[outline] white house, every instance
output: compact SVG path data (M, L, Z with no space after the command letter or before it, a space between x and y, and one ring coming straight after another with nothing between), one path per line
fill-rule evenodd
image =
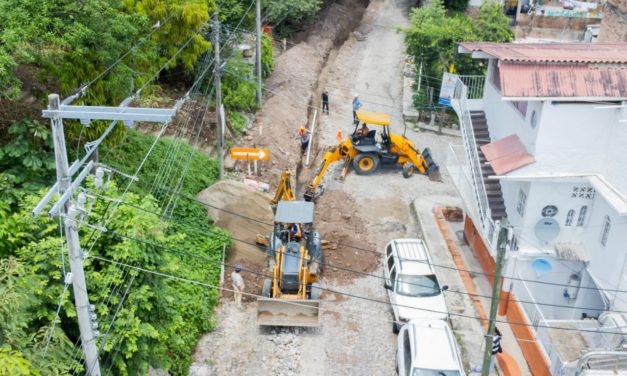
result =
M510 321L523 321L531 326L512 325L515 335L528 341L518 341L533 374L562 374L583 369L589 374L609 369L627 369L627 357L613 352L623 349L623 336L615 333L627 332L627 183L627 44L525 44L461 43L458 52L471 54L473 58L488 60L488 73L486 78L459 77L452 104L460 119L464 145L451 145L447 167L463 199L467 215L465 226L466 237L486 272L493 272L497 235L501 221L506 217L513 233L507 255L502 294L520 302L500 307Z

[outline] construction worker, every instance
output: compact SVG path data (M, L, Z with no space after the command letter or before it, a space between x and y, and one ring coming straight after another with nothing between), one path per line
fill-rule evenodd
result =
M326 109L327 116L329 113L329 98L328 91L325 89L322 93L322 112L324 113Z
M301 239L302 237L302 233L301 228L299 224L292 224L290 227L290 234L291 238L296 239Z
M362 105L360 101L359 100L358 94L355 94L353 100L352 104L353 112L353 121L355 125L357 125L359 121L357 118L356 111L360 109Z
M244 281L240 273L242 269L240 265L237 265L231 275L235 304L241 309L243 308L242 303L242 293L245 287Z
M309 131L303 126L301 126L298 133L298 137L300 138L301 149L301 153L305 153L308 147L310 139L310 131Z

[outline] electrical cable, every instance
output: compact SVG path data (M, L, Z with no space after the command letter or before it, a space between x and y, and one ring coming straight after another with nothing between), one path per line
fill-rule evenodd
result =
M318 287L322 290L336 294L386 305L408 308L428 312L452 316L469 318L478 320L483 322L488 320L477 316L465 314L449 312L443 312L425 308L408 306L384 301L378 299L366 297L350 293L339 291L324 287ZM91 256L89 257L95 259L109 263L115 263L136 269L136 270L171 279L229 292L234 292L234 290L228 288L177 276L157 271L133 266L98 256ZM599 333L600 331L585 329L568 328L543 325L535 325L524 323L496 319L495 322L504 324L538 328L543 328L566 331L572 331L582 333ZM287 299L282 301L286 304L311 308L311 306ZM242 292L243 295L260 298L264 297L257 294ZM625 333L617 332L611 332L603 331L604 334L609 334L622 335Z

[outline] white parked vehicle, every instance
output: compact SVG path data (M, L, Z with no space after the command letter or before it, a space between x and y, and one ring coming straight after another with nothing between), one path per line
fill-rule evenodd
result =
M445 320L412 320L401 328L398 337L398 344L396 365L398 374L402 376L465 376L460 353L457 343L452 331Z
M443 296L442 291L448 289L448 285L440 287L431 259L429 252L423 240L419 239L394 239L385 247L384 264L385 287L388 291L389 299L391 303L394 317L393 332L397 333L403 324L413 319L435 319L448 320L448 310Z

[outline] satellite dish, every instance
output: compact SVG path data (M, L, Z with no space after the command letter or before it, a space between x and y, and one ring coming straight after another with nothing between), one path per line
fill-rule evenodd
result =
M552 268L551 262L544 258L537 258L532 262L531 266L537 276L540 276L549 272L553 269Z
M545 217L538 221L535 227L535 234L538 239L545 243L553 240L559 235L560 229L559 223L553 218L549 217Z

